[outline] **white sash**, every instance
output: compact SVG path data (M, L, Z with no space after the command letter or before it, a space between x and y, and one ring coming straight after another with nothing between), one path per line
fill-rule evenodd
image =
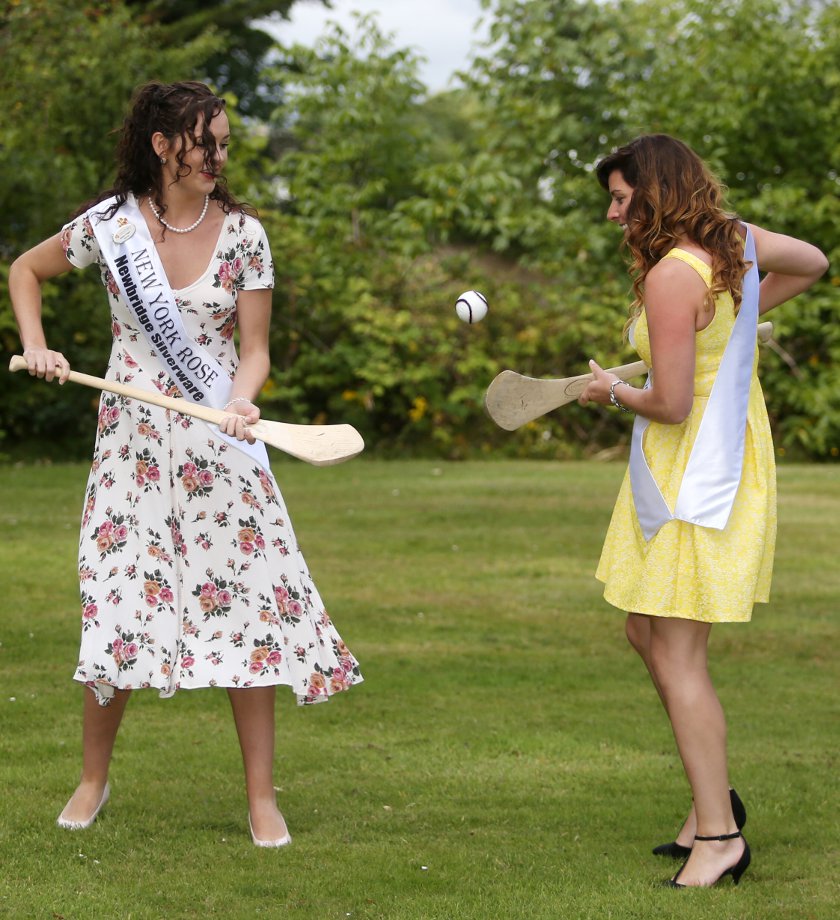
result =
M747 413L756 345L756 330L758 318L759 276L754 239L746 227L745 259L752 264L745 274L740 308L716 376L680 486L673 513L669 508L652 474L643 451L643 435L650 421L637 415L633 429L629 466L632 491L637 516L644 537L648 542L669 520L678 520L722 531L727 524L741 479L744 455ZM651 385L652 371L645 386Z
M185 399L222 409L230 398L232 381L219 363L188 334L183 324L174 295L144 219L134 197L130 195L111 218L105 219L102 214L115 202L113 198L101 202L88 212L96 239L126 305L147 340L149 347L148 359L162 358L165 370L176 383ZM267 470L270 466L264 443L258 441L252 445L224 434L213 425L214 433L255 460ZM137 359L145 356L131 355ZM148 368L143 369L152 376Z

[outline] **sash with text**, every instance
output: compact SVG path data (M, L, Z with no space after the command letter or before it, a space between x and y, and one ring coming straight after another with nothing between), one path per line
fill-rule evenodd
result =
M102 216L115 199L106 199L87 212L99 246L126 305L151 347L151 355L162 360L163 368L176 383L185 399L221 409L230 397L232 381L220 364L187 333L161 261L135 197L130 195L110 219ZM267 470L269 465L266 449L260 441L252 445L226 435L214 427L214 433L250 456Z

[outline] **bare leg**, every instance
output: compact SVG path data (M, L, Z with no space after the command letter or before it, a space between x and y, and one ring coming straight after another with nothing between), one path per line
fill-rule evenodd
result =
M628 613L626 624L626 634L629 642L642 659L648 671L654 686L667 712L667 707L656 675L651 664L650 646L651 642L651 617L635 613ZM694 838L696 831L696 819L693 801L690 811L675 840L680 845L689 848L693 846Z
M84 691L83 718L83 759L81 779L77 788L62 812L61 819L83 822L89 819L101 801L108 777L108 771L117 734L131 691L116 690L108 706L100 706L93 691L86 687Z
M655 673L652 669L650 655L651 625L651 617L635 613L628 613L625 628L627 639L642 659L649 673L655 688L664 706L665 702Z
M243 689L229 689L228 693L242 753L249 809L254 834L261 840L273 840L282 838L287 832L285 821L277 807L273 776L275 741L275 687L262 687Z
M730 803L726 750L726 726L724 714L708 673L707 648L711 625L682 619L651 618L650 661L663 697L683 764L693 793L697 823L697 834L707 836L726 834L737 831ZM736 863L744 849L744 840L737 838L729 841L696 843L678 881L687 885L703 885L712 883L728 868Z

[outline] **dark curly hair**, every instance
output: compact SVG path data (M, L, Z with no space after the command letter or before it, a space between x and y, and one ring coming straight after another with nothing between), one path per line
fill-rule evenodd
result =
M609 177L617 169L633 191L627 213L627 231L625 242L632 256L630 270L635 298L630 307L630 321L642 311L644 279L651 268L686 236L712 256L712 284L706 296L706 309L713 309L715 296L727 291L731 293L737 310L740 306L742 282L747 266L744 260L743 236L739 222L723 208L724 188L696 153L682 141L665 134L642 135L603 158L596 167L596 175L602 187L609 191Z
M107 219L111 217L127 199L128 194L151 196L161 215L167 210L163 201L163 174L160 161L153 148L151 138L157 132L163 134L172 145L178 137L182 140L175 158L178 165L176 175L178 179L189 174L191 168L183 162L185 153L196 145L202 145L207 151L208 165L212 168L210 159L217 143L210 129L210 121L225 109L226 102L203 83L190 81L169 84L153 81L138 88L133 95L130 110L120 130L116 154L117 174L113 188L103 192L95 199L94 204L116 195L116 202L103 212ZM220 202L225 213L237 210L256 216L255 209L234 199L220 175L210 198ZM78 210L76 216L89 208L89 203ZM201 118L201 135L196 135L196 129Z

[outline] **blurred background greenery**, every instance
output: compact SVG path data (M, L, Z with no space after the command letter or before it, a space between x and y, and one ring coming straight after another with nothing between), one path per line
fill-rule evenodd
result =
M840 4L782 0L485 0L491 38L466 61L458 88L431 96L418 78L418 57L383 34L374 18L359 16L352 32L330 25L314 48L280 46L259 26L266 16L285 16L294 2L7 0L0 15L2 137L0 141L0 359L20 349L5 283L14 256L58 230L73 212L111 182L114 138L135 86L147 80L204 79L227 97L235 114L229 184L234 193L257 207L271 239L277 274L271 347L274 368L261 398L266 416L296 421L347 421L359 427L374 453L458 458L493 453L554 458L608 454L627 445L628 421L618 413L573 405L512 435L496 429L483 413L482 393L493 376L506 366L534 376L581 373L589 357L616 364L630 356L621 338L630 284L592 167L603 154L641 132L666 131L696 147L729 188L729 204L745 219L813 241L829 255L833 268L815 288L773 315L778 345L763 352L762 375L779 453L800 459L835 460L840 452L840 241ZM85 456L93 442L96 394L81 387L55 388L4 374L0 421L0 456ZM50 282L44 310L50 344L66 353L77 369L102 375L110 349L110 325L96 271ZM489 319L471 328L455 318L453 302L464 289L479 288L491 302Z

